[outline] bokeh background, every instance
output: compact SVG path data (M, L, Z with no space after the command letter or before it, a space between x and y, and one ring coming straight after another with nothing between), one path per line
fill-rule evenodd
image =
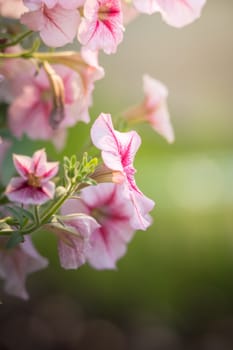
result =
M156 207L153 212L154 224L147 232L138 232L129 246L127 255L119 262L117 271L96 271L86 266L77 271L65 271L60 268L56 248L56 238L45 232L34 235L35 243L41 253L50 258L50 267L29 277L27 284L31 297L30 301L24 302L2 295L3 303L0 307L0 349L84 349L187 350L191 349L210 350L233 350L233 136L233 2L229 0L208 0L201 19L181 30L173 29L162 22L159 15L139 17L127 27L123 44L119 46L117 54L112 56L101 55L100 61L106 70L105 80L97 82L94 97L94 106L91 111L93 120L101 111L116 114L143 99L142 76L145 72L164 82L169 88L169 108L176 135L175 145L169 145L146 125L138 130L144 140L136 158L137 182L144 193L156 200ZM67 146L60 155L77 153L85 140L90 126L80 125L70 131ZM18 153L26 147L28 154L45 143L32 144L25 140L14 145ZM47 148L51 156L58 157L52 146L48 144Z

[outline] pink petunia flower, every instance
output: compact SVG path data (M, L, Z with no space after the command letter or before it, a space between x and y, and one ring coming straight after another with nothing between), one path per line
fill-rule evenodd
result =
M63 214L76 213L74 212L84 213L94 217L100 225L100 226L96 228L90 237L90 246L86 253L87 260L91 266L97 269L115 269L117 260L125 254L127 248L127 244L133 236L134 230L131 225L131 218L133 209L131 201L126 201L124 195L124 190L123 186L110 183L103 183L96 186L91 186L81 191L81 199L69 199L64 205L62 209Z
M30 75L25 82L25 76L22 79L21 91L13 101L8 110L8 121L10 129L14 136L20 138L25 134L32 139L41 139L45 140L49 139L53 141L59 150L63 147L67 128L75 125L78 121L89 122L89 116L88 109L92 102L92 93L94 89L94 81L103 76L103 72L97 64L97 59L91 59L90 55L86 54L85 59L81 58L77 65L80 73L75 72L74 70L62 65L54 65L52 68L60 81L60 87L62 84L63 105L61 110L57 109L60 114L59 123L56 124L56 128L53 127L54 95L49 78L43 69L35 76L30 71L24 75ZM12 85L17 79L17 86L19 86L19 82L21 75L16 74L12 80ZM76 64L74 59L71 65ZM88 60L93 65L87 64Z
M22 88L31 78L35 73L35 67L29 60L19 59L17 58L13 59L12 58L8 59L0 60L0 75L2 74L3 78L0 82L0 101L3 101L7 103L11 103L15 98L17 96L22 92ZM22 49L19 44L15 46L9 47L3 52L12 54L15 53L21 53Z
M25 283L27 275L37 271L44 268L48 266L48 260L40 255L36 250L33 245L29 236L25 236L25 241L13 248L8 250L5 249L6 240L5 236L0 238L0 278L4 279L5 281L4 287L6 292L11 295L19 297L23 299L28 299L28 294L25 288Z
M131 224L133 228L145 230L151 223L151 220L148 213L154 206L154 202L145 196L142 193L137 186L134 178L135 170L133 166L133 161L136 153L141 143L140 136L134 131L126 132L124 133L114 130L112 123L111 115L102 113L95 121L91 129L91 136L93 144L102 151L102 157L105 164L108 168L115 171L119 171L125 176L124 186L125 192L124 190L125 197L131 201L134 209L132 215Z
M59 239L58 242L58 249L59 257L61 265L64 269L77 269L86 262L87 258L87 253L90 248L90 238L94 231L98 229L99 225L93 217L83 214L75 212L75 214L71 214L63 216L59 216L59 221L51 223L45 226L48 230L56 234ZM63 205L65 206L67 202ZM76 211L72 211L72 213Z
M174 140L174 132L170 121L170 117L167 108L167 104L166 102L168 94L167 87L159 81L154 79L148 75L143 75L143 84L145 96L144 104L145 111L145 115L144 113L145 118L160 135L161 135L171 144Z
M104 52L108 54L115 53L118 45L123 39L123 32L124 28L122 22L122 15L121 4L120 0L87 0L84 5L83 12L84 16L79 27L78 38L81 44L85 46L91 50L96 50L103 49Z
M13 156L14 165L20 177L15 177L11 179L6 189L6 194L8 198L12 201L28 205L28 204L39 205L44 203L49 200L53 198L55 190L55 184L49 180L56 175L58 171L58 162L47 162L45 150L41 149L33 154L32 158L27 156L17 155Z
M24 0L24 4L28 7L29 11L21 16L21 22L30 28L31 30L39 32L41 38L46 45L53 47L60 47L72 42L75 38L80 21L80 16L77 8L83 2L79 0L66 1L62 0Z
M134 5L138 11L146 13L151 14L155 12L160 12L165 22L172 26L177 27L182 27L190 23L199 18L203 7L205 4L206 0L133 0Z
M174 140L174 133L167 107L167 101L168 92L166 86L159 81L154 79L148 75L145 74L143 77L143 86L145 97L143 102L139 106L133 107L128 110L123 114L124 118L133 123L148 122L156 132L157 132L162 136L171 144Z

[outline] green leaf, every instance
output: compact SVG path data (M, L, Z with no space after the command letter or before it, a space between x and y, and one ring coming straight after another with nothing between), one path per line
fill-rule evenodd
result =
M6 249L11 249L18 245L20 243L24 241L24 237L17 231L14 231L9 239L6 244Z
M19 222L20 226L22 226L24 222L25 218L30 219L28 220L34 221L34 217L32 213L29 211L21 207L14 207L6 206L7 210L9 210L17 220Z
M97 185L97 183L94 179L90 178L85 178L82 182L89 185Z

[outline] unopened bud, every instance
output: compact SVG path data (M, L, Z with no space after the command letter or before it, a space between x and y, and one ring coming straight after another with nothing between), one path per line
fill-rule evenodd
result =
M123 183L125 179L124 174L120 171L118 171L112 170L108 168L103 164L97 166L94 172L90 177L98 183L103 183L110 182L119 184Z

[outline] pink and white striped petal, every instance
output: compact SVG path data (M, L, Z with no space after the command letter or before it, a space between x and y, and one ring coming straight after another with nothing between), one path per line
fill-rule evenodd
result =
M22 179L18 177L16 178L12 178L7 187L5 192L7 196L12 202L21 203L27 205L31 204L36 205L40 205L44 203L53 198L55 190L55 186L54 183L50 182L45 183L42 187L35 187L29 186L27 182L23 179Z
M58 4L53 7L49 8L45 5L39 9L32 11L28 12L21 16L21 22L25 25L32 30L41 32L40 33L41 38L46 45L53 47L60 47L72 42L76 35L80 20L79 12L74 9L70 9L64 8Z
M118 45L123 39L123 29L124 31L121 4L120 0L87 0L84 5L84 11L83 9L84 16L81 22L78 33L78 38L81 44L93 51L103 49L105 53L110 54L115 53Z

